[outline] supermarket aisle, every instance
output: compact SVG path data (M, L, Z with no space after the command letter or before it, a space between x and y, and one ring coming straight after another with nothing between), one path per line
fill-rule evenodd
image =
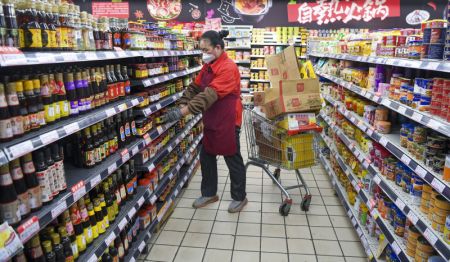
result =
M220 201L203 209L196 210L191 207L192 202L200 195L200 185L201 177L200 170L193 178L189 186L178 200L177 207L162 231L154 236L149 247L150 253L139 258L146 261L212 261L216 262L227 261L240 261L244 262L259 261L334 261L366 261L366 255L358 237L333 190L324 169L320 165L301 170L313 194L310 210L307 214L300 209L301 196L299 191L293 191L294 204L288 217L283 217L277 212L283 196L267 175L262 176L262 170L251 166L247 175L247 188L249 203L240 214L229 214L227 210L230 200L228 172L224 160L219 158L219 191ZM281 181L286 185L293 185L298 182L293 172L282 171ZM247 158L245 140L241 138L243 157Z

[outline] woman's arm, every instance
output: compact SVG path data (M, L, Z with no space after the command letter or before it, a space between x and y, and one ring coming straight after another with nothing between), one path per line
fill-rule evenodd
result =
M187 105L189 102L191 100L198 94L200 93L200 90L198 86L193 82L187 87L182 96L179 100L179 104L183 105Z

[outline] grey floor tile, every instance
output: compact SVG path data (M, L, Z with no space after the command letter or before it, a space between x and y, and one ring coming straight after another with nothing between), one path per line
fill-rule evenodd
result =
M222 210L218 210L216 217L216 221L233 222L237 222L240 214L238 213L230 213L227 211Z
M309 224L310 226L329 227L331 226L331 222L328 216L309 215L308 216L307 214Z
M263 250L267 252L271 252L286 253L287 251L286 243L286 239L284 238L275 238L265 237L261 237L261 250Z
M231 250L227 250L211 249L207 248L205 252L203 261L206 262L230 262L232 258L232 252Z
M180 245L185 233L186 232L171 231L167 230L163 230L159 236L155 243L159 245L176 245L176 246Z
M196 220L192 220L190 225L188 229L188 232L201 233L209 233L211 232L214 221L208 221Z
M342 206L326 206L327 211L330 216L347 216L345 210Z
M262 225L262 229L261 236L266 237L274 237L285 238L286 236L285 227L286 226L282 225L263 224Z
M234 235L227 235L215 234L211 234L208 244L207 248L222 249L231 250L233 249L234 241Z
M317 255L321 255L338 256L342 256L342 252L338 241L320 240L314 240L314 245L316 252Z
M306 239L288 239L288 245L289 253L305 254L309 254L314 255L315 253L313 244L312 240Z
M256 236L261 236L261 226L260 224L244 223L238 223L237 231L237 235Z
M363 247L361 243L362 242L357 241L353 242L339 241L339 243L345 256L362 257L366 257L366 255Z
M242 262L259 261L260 259L260 252L241 251L233 251L233 255L232 260L234 262Z
M215 220L217 212L217 210L209 209L197 209L194 214L193 219L200 220Z
M345 262L345 261L344 257L332 256L317 256L318 262Z
M236 231L237 223L233 222L224 222L216 221L214 224L213 228L212 233L219 234L225 234L234 235Z
M239 215L239 222L248 223L261 223L261 212L251 212L241 211Z
M345 261L348 262L367 262L367 258L365 257L345 257Z
M271 262L275 261L280 262L288 262L288 255L285 253L273 253L261 252L261 262Z
M310 228L307 226L293 226L287 225L286 228L286 233L288 238L296 238L307 239L311 239L311 237Z
M174 262L195 262L202 261L205 250L206 249L201 248L185 247L180 247L178 251L175 259Z
M207 245L210 234L202 233L196 233L186 232L182 243L181 246L196 247L205 248Z
M262 223L265 224L273 224L284 225L285 221L284 220L285 216L284 218L280 213L263 213L262 216Z
M289 260L293 262L317 262L316 256L314 255L308 255L294 254L290 253L289 256Z
M234 250L251 251L260 251L260 237L246 236L238 236L240 235L236 236L234 246Z
M177 246L157 245L155 244L152 248L149 254L146 259L148 260L161 261L165 261L172 262L178 249L178 247Z
M354 228L335 228L336 233L339 241L360 241L358 236Z
M311 227L311 234L313 239L328 240L337 240L336 235L332 227Z
M189 226L190 220L184 219L170 218L166 224L164 228L164 230L179 231L186 232Z
M308 223L306 215L296 214L289 214L289 215L285 217L285 221L286 225L308 225Z
M351 223L349 218L345 216L330 216L330 217L333 227L342 227L351 228L353 227Z

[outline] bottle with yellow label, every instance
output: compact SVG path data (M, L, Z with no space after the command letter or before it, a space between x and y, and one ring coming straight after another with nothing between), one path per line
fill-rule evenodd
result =
M43 45L42 44L42 31L38 21L38 13L36 9L36 1L32 0L22 2L18 7L18 12L17 12L19 27L19 45L21 49L26 50L41 50Z

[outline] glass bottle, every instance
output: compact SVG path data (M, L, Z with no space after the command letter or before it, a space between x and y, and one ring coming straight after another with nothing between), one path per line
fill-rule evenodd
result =
M39 235L35 235L27 244L28 248L25 250L29 251L27 252L27 256L28 260L35 262L46 262L46 258L43 251L41 247L40 238L39 240Z
M117 172L113 172L111 176L112 189L114 190L115 199L117 204L117 206L121 206L122 202L122 199L120 194L120 190L117 179Z
M108 91L107 78L106 73L103 67L101 67L100 69L99 67L100 76L102 80L101 83L101 89L103 94L101 97L102 101L102 105L106 104L110 102L108 95Z
M57 262L65 262L65 257L63 244L62 246L61 242L61 238L59 234L57 233L52 233L51 236L51 240L53 244L53 248L55 255L56 259L54 260Z
M6 221L13 226L20 222L19 200L14 186L13 181L9 172L9 164L4 165L0 166L0 190L3 194L0 194L0 221Z
M68 102L70 103L70 116L78 115L79 113L79 102L77 93L74 80L74 76L72 72L67 72L65 73L64 74L64 85L66 89L67 93Z
M42 207L42 190L35 172L36 170L33 162L31 153L27 153L29 154L24 155L21 159L22 170L24 174L26 186L27 186L29 197L29 205L32 212L36 211Z
M99 235L105 233L106 229L106 226L104 222L104 217L101 206L99 198L95 198L93 203L94 205L94 209L97 223L97 227Z
M128 71L126 66L122 66L122 69L121 74L123 78L125 83L124 85L125 91L125 95L129 96L131 92L130 81L127 71Z
M99 51L103 50L103 35L99 28L99 24L97 20L98 19L93 18L92 21L93 32L94 36L95 46L96 50Z
M31 80L25 80L24 83L26 102L27 100L28 109L27 107L28 113L28 117L30 125L31 131L36 130L40 128L40 124L38 121L38 111L36 99L36 96L34 92L34 88L33 81Z
M31 129L30 120L28 116L27 101L24 91L23 82L21 81L17 81L15 82L16 86L16 90L19 102L20 108L20 113L22 117L22 122L23 130L24 134L29 132Z
M128 255L129 245L128 239L126 233L126 228L120 232L120 238L123 244L124 249L124 253L126 257Z
M45 147L45 149L43 149L44 153L47 170L50 181L50 186L52 193L54 199L59 193L59 187L60 189L58 178L56 173L56 169L54 165L54 161L51 156L51 151L50 147Z
M60 100L59 102L60 97L58 95L58 87L57 87L54 74L50 72L48 75L48 80L49 90L53 104L52 102L52 106L54 110L54 116L55 120L53 121L59 121L61 118L61 113Z
M68 11L69 7L67 3L65 3L58 6L59 10L59 14L60 34L60 41L61 49L64 51L68 51L73 49L72 42L72 29L70 26L69 22Z
M96 218L94 209L93 204L94 203L90 202L88 204L87 202L87 207L89 218L89 222L91 227L93 240L94 239L97 239L99 235L97 224L97 220Z
M116 77L117 81L116 85L117 85L119 99L120 99L124 98L126 94L125 87L126 82L124 78L121 73L120 63L115 66L115 70L114 74Z
M94 35L93 18L92 14L88 14L87 17L87 25L89 32L89 34L90 50L95 51L96 49L96 44Z
M122 174L124 183L126 184L127 198L131 198L134 192L134 184L133 179L131 176L128 163L127 163L122 166Z
M55 36L56 46L56 50L66 51L66 48L64 48L64 38L63 40L64 29L61 25L60 18L59 7L58 5L54 3L55 4L51 4L53 20L53 23L55 26L56 31Z
M49 203L53 198L53 190L52 192L53 186L50 184L53 184L52 178L50 177L50 173L46 164L46 163L43 150L33 151L33 158L35 162L36 172L36 176L38 179L40 186L42 190L42 202L45 204Z
M46 123L51 123L55 121L55 111L53 97L52 91L50 89L49 80L49 76L46 74L44 74L40 76L40 82L41 86L40 93L41 94L44 108L44 114Z
M45 14L46 16L46 21L48 29L48 46L50 50L55 51L59 49L59 48L56 36L56 28L55 17L53 11L52 5L49 3L44 3Z
M42 38L42 31L38 21L38 13L36 9L36 1L33 0L29 1L23 1L23 13L19 14L24 16L22 18L22 23L19 28L19 46L24 50L33 51L37 51L42 50L43 45Z
M45 3L41 1L37 1L35 5L36 6L37 18L37 22L38 22L41 29L41 31L42 50L47 50L47 51L52 49L49 37L50 35L50 30L47 23L47 17L45 7Z
M11 119L11 125L14 137L21 137L24 133L23 121L23 117L21 113L21 105L20 105L17 93L16 82L10 82L9 76L4 76L4 84L6 88L6 95L8 107Z
M125 204L126 198L127 200L126 186L123 179L123 174L122 169L118 169L116 170L117 174L117 183L120 193L121 203L122 205Z
M5 94L5 90L4 85L3 83L0 83L0 141L8 141L13 138L14 135L11 120L11 118Z
M105 121L101 121L100 123L101 135L101 143L103 146L102 155L103 153L102 158L105 159L110 155L109 150L110 150L109 145L109 140L107 134L108 131L105 125Z
M126 140L125 127L125 123L121 121L123 120L120 113L116 115L116 120L114 121L116 124L116 129L118 140L118 148L122 148L125 146Z
M84 131L83 143L84 147L82 150L83 153L82 158L84 167L89 168L93 167L96 163L95 158L95 149L93 144L91 135L90 128L85 128Z
M75 13L73 17L73 33L74 41L73 45L74 49L72 50L76 50L81 51L86 50L84 47L82 35L82 30L81 23L79 6L74 6L74 9Z
M104 262L113 262L111 255L109 254L109 250L106 250L104 254L102 256L101 261Z
M103 222L106 230L108 228L110 224L109 223L108 211L107 208L104 194L102 193L100 194L98 194L98 195L100 202L100 206L102 211L103 217Z
M131 128L129 118L130 120L129 111L130 110L126 110L121 113L122 115L122 119L124 123L125 137L125 144L128 144L131 139Z
M5 39L5 45L9 47L19 47L18 30L18 26L16 14L15 10L16 8L13 0L3 0L3 11L5 19L6 26Z
M93 108L97 108L101 106L100 101L100 97L99 84L97 81L96 73L95 68L91 68L90 67L88 76L90 89L92 90L92 94L91 107Z
M125 252L123 244L119 235L114 241L114 246L116 249L118 253L118 257L119 261L124 261Z
M85 251L86 247L86 239L83 230L82 222L81 217L81 213L76 202L70 208L71 218L74 229L77 247L78 248L78 252L81 253Z
M68 99L67 100L68 95L67 95L65 86L64 81L63 73L59 72L55 74L56 90L55 92L57 93L59 106L61 111L61 119L64 119L70 116L72 112L71 109L72 106ZM69 78L68 81L70 80Z
M119 256L117 248L113 245L115 243L111 243L111 244L109 248L109 253L111 257L113 262L119 262Z
M67 185L64 171L63 152L63 147L59 145L57 144L59 143L54 143L50 146L51 148L51 156L54 161L54 164L55 174L58 181L59 189L58 187L59 192L63 191L67 189Z
M111 195L111 193L109 189L108 184L109 183L105 182L103 183L102 183L104 194L105 203L107 211L109 224L112 224L115 219L115 215L116 213L114 209L113 202Z
M94 160L96 164L98 164L102 162L101 149L104 147L100 147L100 141L98 140L97 125L93 125L90 127L92 136L92 141L94 153Z
M59 227L58 230L61 237L61 242L63 247L65 259L65 262L73 262L75 259L73 253L70 239L65 228L66 227Z
M83 233L86 240L87 245L91 244L93 240L93 234L91 225L89 219L88 211L86 206L85 203L84 198L82 198L78 201L78 205L80 209L81 215L81 221L83 229Z
M56 260L56 256L52 249L52 245L51 241L47 240L46 240L42 242L42 245L44 250L46 262L55 262Z
M122 49L126 50L131 48L131 37L128 26L128 22L127 19L124 19L123 22L124 24L122 32Z
M45 118L45 113L43 101L41 94L41 83L39 78L36 74L33 79L33 90L35 94L36 98L37 110L37 120L41 128L42 127L46 125Z
M13 181L13 182L19 203L19 208L20 214L22 219L29 215L31 210L30 209L29 196L28 191L20 163L20 159L16 159L12 161L11 162L10 169L10 173L12 177Z
M76 94L78 98L78 108L79 114L82 114L86 112L85 95L85 91L83 85L82 76L81 71L76 70L74 74L74 80L76 92Z
M86 91L86 95L85 100L86 98L85 104L86 102L86 107L88 111L95 108L95 106L93 103L94 96L95 94L91 85L89 71L88 69L84 69L82 72L82 75L83 87Z

